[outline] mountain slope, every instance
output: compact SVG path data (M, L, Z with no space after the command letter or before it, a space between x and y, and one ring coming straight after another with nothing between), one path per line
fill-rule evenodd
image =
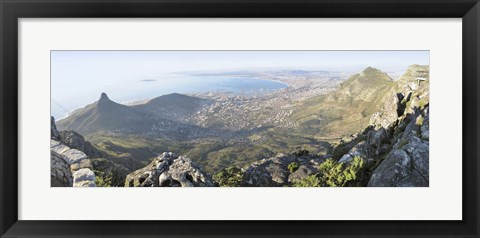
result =
M152 124L150 119L147 114L133 108L119 104L110 100L106 94L102 93L100 98L98 101L83 108L75 111L70 115L68 117L57 122L57 126L62 130L74 130L85 136L91 133L103 130L112 130L121 128L123 130L136 127L144 127Z
M188 123L193 115L207 102L207 100L176 93L172 93L174 94L163 95L159 97L152 99L145 103L133 106L137 110L145 113L154 115L159 117L176 121L184 123Z
M338 90L330 94L312 98L307 100L300 104L294 113L294 117L298 122L304 133L313 134L320 134L331 137L341 137L351 133L356 132L366 127L372 114L380 110L385 99L395 83L387 74L377 69L369 67L360 73L353 75L347 80L341 84Z

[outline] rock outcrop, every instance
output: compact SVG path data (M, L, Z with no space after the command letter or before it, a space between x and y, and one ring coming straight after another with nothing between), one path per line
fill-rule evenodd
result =
M99 158L104 157L103 153L102 153L93 147L91 143L87 141L85 141L84 137L78 133L74 131L60 131L59 133L58 131L60 141L64 144L72 148L79 150L83 152L90 158Z
M317 156L307 155L298 156L291 154L287 155L283 154L278 154L277 156L259 161L254 163L243 170L243 179L242 186L267 187L273 187L286 186L293 182L303 179L312 174L318 172L318 165L326 159ZM299 167L292 173L287 166L295 162Z
M128 187L206 187L213 186L213 183L210 177L206 174L192 161L188 158L181 156L177 156L170 152L165 152L153 160L149 165L126 176L125 186Z
M51 140L50 144L51 158L51 187L96 187L95 181L96 179L91 162L86 154L81 151L68 146L61 141L62 137L56 127L54 118L51 116Z
M95 176L92 170L93 169L90 161L85 153L62 144L58 141L52 139L50 144L51 154L51 186L58 187L96 187L95 180Z
M399 80L399 84L400 94L403 96L397 105L398 113L398 119L389 123L389 128L392 132L390 141L391 145L391 150L386 156L382 163L376 168L371 177L368 186L397 186L402 187L409 186L422 187L429 186L429 99L428 76L421 81L416 79L415 72L428 72L428 67L415 65L410 67L404 75Z
M385 159L373 173L367 186L396 186L403 187L408 186L423 187L429 185L429 146L428 135L429 131L428 118L428 110L428 106L414 114L410 114L398 123L392 139L393 146L390 153L388 153Z

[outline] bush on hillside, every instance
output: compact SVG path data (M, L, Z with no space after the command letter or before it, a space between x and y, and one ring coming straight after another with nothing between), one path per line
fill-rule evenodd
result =
M242 180L243 176L243 173L240 168L236 167L229 167L222 170L213 176L213 180L215 185L217 186L224 187L240 187L241 185Z

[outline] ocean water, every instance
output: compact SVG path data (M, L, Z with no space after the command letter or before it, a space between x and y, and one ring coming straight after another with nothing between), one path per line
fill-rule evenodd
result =
M83 89L82 85L75 87L70 87L63 89L52 88L51 113L57 120L65 117L74 110L85 106L98 100L102 92L106 92L110 99L119 103L125 103L154 98L165 94L178 93L184 94L191 93L198 93L218 91L229 92L243 95L267 93L287 87L287 85L277 81L246 77L212 76L199 76L171 75L167 77L147 78L124 81L109 85L89 85L88 89Z

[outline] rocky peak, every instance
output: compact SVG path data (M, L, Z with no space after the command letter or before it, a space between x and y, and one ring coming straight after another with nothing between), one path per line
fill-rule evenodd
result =
M102 92L97 104L100 105L105 104L109 104L114 102L112 101L111 101L106 93Z
M381 72L381 71L375 68L368 66L370 67L365 68L365 69L361 72L365 74L372 73Z
M106 100L110 100L108 96L105 92L102 92L100 97L99 101Z
M387 76L387 74L380 70L372 67L367 67L359 74L362 76L376 76L378 75ZM386 78L390 79L390 77L388 77Z

